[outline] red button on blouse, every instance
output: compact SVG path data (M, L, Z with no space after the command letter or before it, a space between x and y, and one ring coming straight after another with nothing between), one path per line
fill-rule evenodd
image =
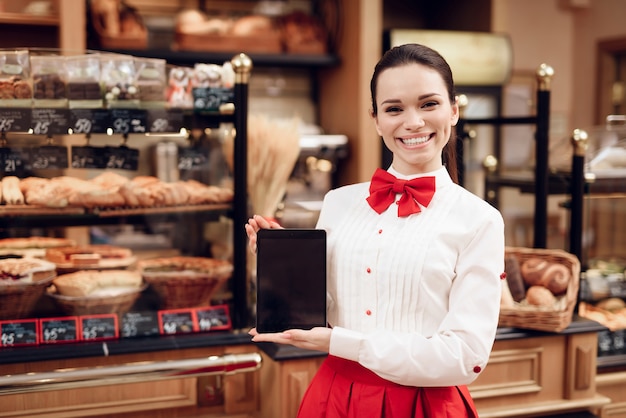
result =
M476 373L480 373L482 369L481 368L480 366L475 366L473 369L474 372Z
M368 274L371 273L371 268L368 267L366 270L366 271Z
M367 309L365 313L366 313L366 315L370 316L372 314L371 310Z
M381 229L379 229L378 232L378 234L382 234L383 230Z
M504 273L501 273L500 277L502 280L506 279L507 275L506 272L502 272Z

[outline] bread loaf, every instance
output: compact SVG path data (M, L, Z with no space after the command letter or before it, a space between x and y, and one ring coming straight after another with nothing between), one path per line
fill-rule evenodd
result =
M519 302L525 298L526 292L526 285L522 276L518 259L515 255L505 255L505 263L506 281L511 294L514 301Z

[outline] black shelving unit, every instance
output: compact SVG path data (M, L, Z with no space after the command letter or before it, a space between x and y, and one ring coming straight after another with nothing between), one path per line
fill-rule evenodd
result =
M501 117L477 119L460 119L457 125L457 131L463 140L468 137L469 125L488 125L499 126L517 124L527 124L535 126L535 152L536 158L534 172L525 180L524 185L530 185L535 196L534 215L534 248L546 248L547 234L547 202L550 191L550 180L548 164L549 140L550 92L550 83L553 72L552 68L542 63L536 73L538 85L536 96L536 114L523 117ZM498 188L505 186L514 186L518 184L514 182L506 183L506 176L497 166L495 171L487 174L485 181L485 188L486 200L496 207L498 206Z

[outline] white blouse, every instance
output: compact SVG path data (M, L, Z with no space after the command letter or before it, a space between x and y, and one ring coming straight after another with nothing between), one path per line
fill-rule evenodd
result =
M487 363L497 328L501 291L501 275L504 269L504 224L500 213L486 202L453 182L446 169L423 175L436 175L436 192L430 204L419 213L400 219L395 203L379 216L367 203L369 182L345 186L331 191L325 197L317 227L327 230L328 246L327 308L329 324L333 327L329 354L358 362L385 379L404 385L421 387L465 385L474 381ZM391 168L388 171L400 178L405 178Z

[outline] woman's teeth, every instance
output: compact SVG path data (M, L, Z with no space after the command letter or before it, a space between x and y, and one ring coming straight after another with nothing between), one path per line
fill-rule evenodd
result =
M406 138L400 140L406 145L417 145L425 143L429 140L430 136L425 136L421 137L411 138Z

